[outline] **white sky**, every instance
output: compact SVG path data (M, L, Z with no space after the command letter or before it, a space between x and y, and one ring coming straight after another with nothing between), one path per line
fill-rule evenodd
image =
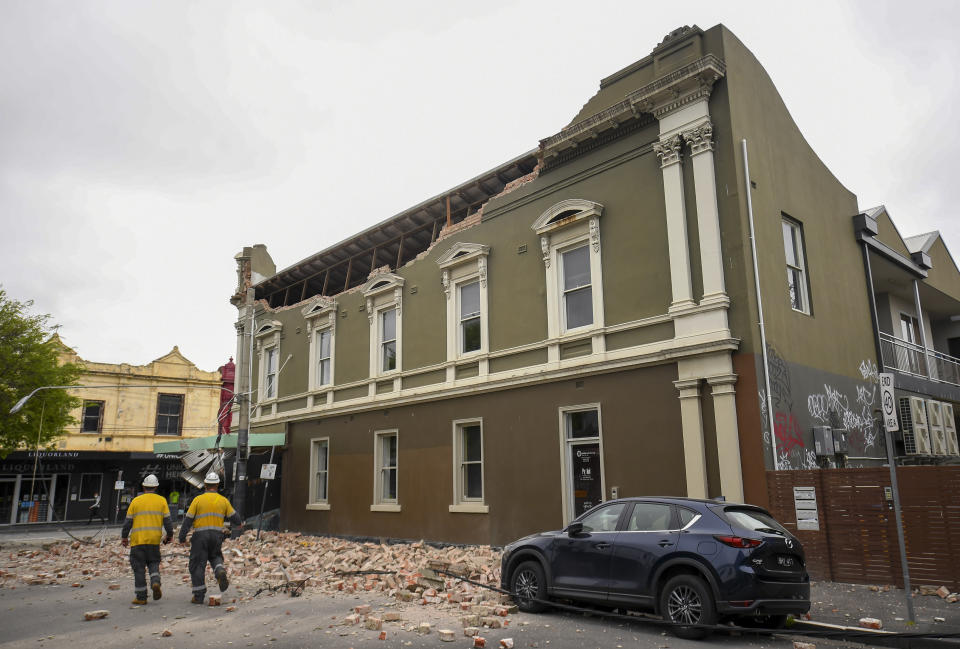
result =
M960 251L960 223L955 212L960 132L957 125L960 2L627 2L583 1L390 2L102 1L0 1L0 283L14 299L35 299L35 311L52 313L64 340L88 360L144 364L176 346L203 370L214 370L235 352L235 310L228 301L236 282L234 256L245 244L264 243L280 269L532 148L567 124L598 87L601 78L644 56L676 26L726 24L764 64L813 149L866 208L884 202L905 236L939 228L956 256Z

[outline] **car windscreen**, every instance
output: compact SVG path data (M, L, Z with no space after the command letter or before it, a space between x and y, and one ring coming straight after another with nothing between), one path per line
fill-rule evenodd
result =
M771 516L763 511L750 508L725 508L723 511L724 516L732 525L749 530L777 534L785 536L791 534L786 529Z

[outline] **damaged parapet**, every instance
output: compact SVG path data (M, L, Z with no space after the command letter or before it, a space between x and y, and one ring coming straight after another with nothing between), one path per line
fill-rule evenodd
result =
M233 305L238 307L245 302L247 290L264 280L276 274L276 267L264 244L256 244L251 247L246 247L234 257L237 263L237 286L234 294L230 300Z

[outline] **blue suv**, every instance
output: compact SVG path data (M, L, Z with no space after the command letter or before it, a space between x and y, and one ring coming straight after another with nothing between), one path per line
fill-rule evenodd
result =
M697 499L640 497L608 501L586 512L562 530L534 534L508 544L502 554L501 586L513 592L519 608L526 612L540 612L549 598L583 601L607 607L654 611L677 625L673 630L683 638L700 638L710 633L705 627L727 619L744 626L780 627L788 614L802 614L810 609L810 589L802 544L764 509L749 505Z

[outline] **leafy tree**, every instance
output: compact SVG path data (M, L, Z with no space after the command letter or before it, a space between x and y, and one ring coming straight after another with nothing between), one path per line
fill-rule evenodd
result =
M61 363L59 357L62 348L57 337L50 337L49 315L31 315L29 311L33 301L22 302L8 297L5 290L0 286L0 458L4 458L12 451L39 447L48 449L64 433L64 429L77 421L71 415L71 410L81 405L80 399L70 396L63 390L43 390L35 394L18 413L11 415L10 410L20 399L40 386L76 385L82 370L81 366L72 362Z

